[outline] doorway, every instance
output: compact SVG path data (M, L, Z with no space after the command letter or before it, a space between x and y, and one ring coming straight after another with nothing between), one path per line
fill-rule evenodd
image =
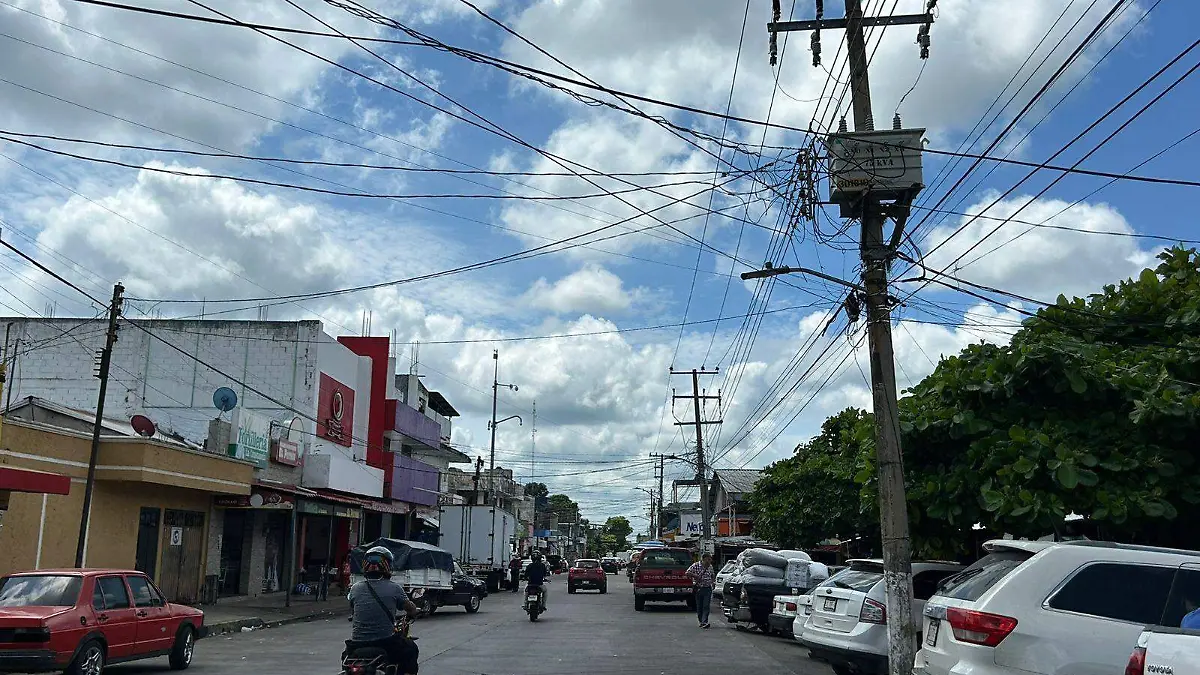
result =
M205 513L167 509L164 513L162 572L159 578L159 587L171 602L194 603L200 599L201 569L204 553Z
M144 573L150 578L155 579L158 559L158 550L160 519L160 509L153 507L141 507L139 517L139 525L136 549L136 556L135 569Z
M240 509L226 509L225 514L222 535L220 566L218 577L218 592L222 597L240 594L241 565L245 536L247 514L252 512Z

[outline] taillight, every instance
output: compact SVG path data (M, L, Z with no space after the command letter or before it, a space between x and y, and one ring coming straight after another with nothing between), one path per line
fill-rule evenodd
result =
M50 632L48 628L44 627L38 627L36 628L18 628L14 629L13 638L13 642L32 643L42 643L50 641Z
M1127 665L1124 671L1125 675L1144 675L1146 656L1146 648L1138 646L1134 649L1130 657Z
M882 624L886 624L886 607L881 603L865 597L859 617L859 621L867 623Z
M946 608L946 619L950 623L954 636L958 641L985 646L995 647L1011 633L1017 625L1017 619L1005 616L958 608Z
M787 602L785 605L787 611L796 611L797 609L797 604L793 602Z

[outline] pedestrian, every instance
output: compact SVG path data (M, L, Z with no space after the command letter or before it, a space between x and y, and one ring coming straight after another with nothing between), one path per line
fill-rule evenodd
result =
M710 627L709 618L712 597L716 573L712 563L712 554L704 553L700 561L690 566L686 573L693 583L696 612L700 627L706 629Z
M522 559L518 556L514 556L510 561L508 568L510 580L510 589L512 593L517 593L519 589L520 571L521 573Z

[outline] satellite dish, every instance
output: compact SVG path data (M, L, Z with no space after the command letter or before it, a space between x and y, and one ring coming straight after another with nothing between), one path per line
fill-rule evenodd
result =
M140 436L147 438L153 437L156 432L156 426L150 418L139 414L130 418L130 423L135 432Z
M213 401L214 407L223 412L228 412L232 410L236 407L238 401L236 392L228 387L220 387L213 393Z

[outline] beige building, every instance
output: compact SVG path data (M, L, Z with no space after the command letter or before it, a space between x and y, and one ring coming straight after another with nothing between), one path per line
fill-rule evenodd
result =
M88 529L85 537L84 566L139 569L149 574L172 601L199 602L207 560L214 495L250 495L254 466L249 462L209 453L157 433L151 438L139 437L127 423L107 419L103 425ZM69 495L12 493L0 530L0 574L14 571L74 566L91 441L92 421L83 413L33 398L13 407L4 420L0 466L50 472L70 477Z

